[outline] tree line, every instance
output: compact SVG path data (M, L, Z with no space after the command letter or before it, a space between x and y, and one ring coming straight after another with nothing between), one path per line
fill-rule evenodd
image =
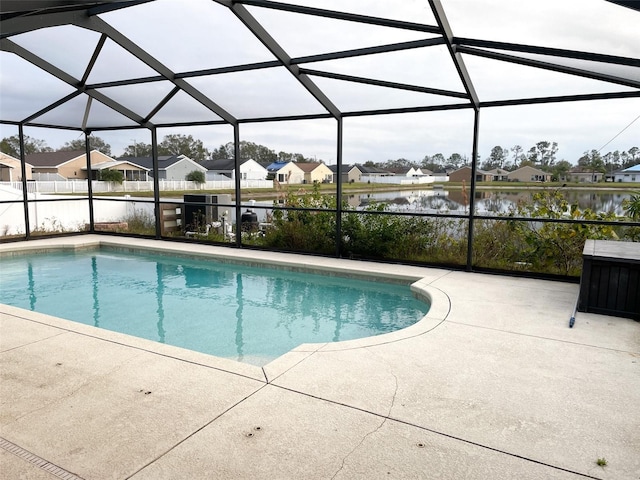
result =
M559 178L575 166L567 160L557 160L558 143L544 140L538 142L526 151L520 144L512 147L494 146L484 160L479 157L476 161L479 168L483 170L503 169L509 171L528 165L536 167ZM199 163L205 160L227 159L234 158L234 142L229 142L211 150L207 149L201 140L195 138L191 135L171 134L164 136L158 147L158 155L184 155ZM588 171L605 173L632 166L640 163L640 148L635 146L626 151L615 151L604 154L594 149L585 152L577 161L577 165ZM455 153L446 158L441 152L433 155L425 155L421 162L417 162L402 158L380 162L367 161L363 164L391 170L402 168L422 168L437 172L457 169L472 163L467 155ZM323 162L313 157L308 157L300 153L277 152L269 147L249 141L240 141L240 158L245 159L251 158L260 163L285 162ZM150 157L152 148L150 144L135 141L124 149L123 157ZM54 151L44 140L25 136L24 140L25 154ZM18 135L3 138L0 142L0 151L18 158L20 149ZM90 136L90 147L112 157L111 146L98 136ZM76 139L66 143L55 151L73 151L85 149L85 139Z
M197 162L208 160L229 159L234 158L234 142L229 142L211 150L207 149L202 141L190 135L170 134L163 137L157 147L159 156L174 155L184 155ZM300 153L278 152L266 146L247 141L240 141L240 158L245 159L253 159L260 163L285 162L321 162L316 157L306 156ZM25 136L24 140L25 154L59 151L85 151L85 139L78 139L66 142L63 146L54 150L43 140ZM152 157L152 145L147 143L135 141L126 147L121 157ZM12 136L3 138L0 142L0 151L17 158L19 157L20 148L19 135ZM108 156L112 156L111 146L101 138L97 136L89 136L90 149L98 150Z
M526 150L520 145L516 145L510 148L501 146L494 146L484 160L480 157L475 161L478 168L487 171L498 169L510 171L526 166L531 166L550 173L557 177L561 177L575 166L567 160L557 160L558 142L541 141ZM626 168L640 163L640 148L635 146L626 151L616 151L603 154L594 149L585 152L577 161L577 165L588 171L604 173ZM410 168L410 167L427 169L434 172L439 172L458 169L464 166L470 166L471 162L468 156L455 153L446 158L443 154L437 153L433 155L426 155L421 162L413 162L403 158L381 162L367 162L364 166L373 166L385 169Z

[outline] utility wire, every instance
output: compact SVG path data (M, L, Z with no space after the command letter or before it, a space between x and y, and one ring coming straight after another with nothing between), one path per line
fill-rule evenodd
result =
M640 115L639 115L633 120L619 132L599 149L598 148L598 153L609 144L614 140L640 118Z

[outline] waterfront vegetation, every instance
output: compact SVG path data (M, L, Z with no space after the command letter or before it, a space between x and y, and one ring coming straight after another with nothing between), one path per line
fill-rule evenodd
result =
M637 241L639 228L612 225L603 223L581 223L580 221L614 222L621 220L612 213L597 213L589 209L580 210L577 205L570 205L560 190L545 190L534 194L534 203L515 205L508 213L499 215L494 219L476 219L473 240L473 266L501 270L516 270L570 276L580 276L584 243L588 239L603 239ZM343 214L340 252L345 257L452 265L464 265L467 251L468 219L454 217L405 215L389 212L387 204L377 203L357 212L347 211ZM282 205L287 208L301 208L305 210L274 210L272 226L264 236L254 235L249 237L245 243L281 250L327 253L335 252L335 196L323 195L318 187L305 194L287 194ZM640 197L635 195L626 207L630 213L626 220L633 220ZM548 222L547 219L577 221L569 223ZM540 221L525 221L524 217Z
M273 191L269 201L273 205L265 207L265 229L242 232L241 239L243 245L275 250L333 255L338 252L342 257L459 267L467 264L469 221L467 216L445 211L436 215L417 214L399 210L384 201L371 203L356 210L345 201L342 206L340 245L336 245L336 202L335 185L316 184L280 188ZM610 212L599 212L573 204L568 199L567 190L537 184L525 201L519 201L492 218L475 218L473 231L472 262L474 268L504 271L515 271L576 277L581 274L583 243L588 239L604 239L640 242L640 226L616 225L621 221L640 222L640 193L633 193L621 203L625 217ZM135 207L125 218L120 219L116 233L150 236L155 235L155 219L151 213ZM236 232L224 235L221 228L209 228L202 220L188 237L196 240L215 243L227 243L235 241ZM56 219L48 220L31 233L37 236L51 234ZM64 233L84 230L58 227L53 232ZM185 232L178 231L165 235L184 238ZM368 185L372 191L379 189Z

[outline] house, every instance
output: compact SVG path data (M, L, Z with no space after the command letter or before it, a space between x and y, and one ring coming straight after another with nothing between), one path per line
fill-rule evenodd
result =
M33 179L43 179L49 177L67 179L87 179L87 169L86 152L81 150L76 151L66 151L46 152L30 154L25 156L25 161L32 166L32 171ZM90 151L91 167L107 162L113 162L114 159L96 150Z
M207 178L212 177L211 179L217 175L223 175L231 179L235 179L235 159L219 159L217 160L206 160L200 163L207 169ZM239 168L241 180L262 180L266 179L268 172L266 168L254 160L252 159L241 159Z
M449 182L462 182L471 183L471 178L472 168L469 166L464 166L450 173L449 174ZM493 175L480 169L476 169L476 182L492 181Z
M552 174L530 166L524 166L513 171L508 173L508 180L514 182L547 182L551 181Z
M640 183L640 164L632 166L615 173L614 178L614 182L621 182Z
M362 173L358 166L359 165L342 165L342 183L351 183L360 182ZM338 165L330 165L329 167L333 174L333 183L337 183L337 173Z
M299 168L295 162L275 162L270 164L266 167L268 172L268 179L273 179L275 182L283 184L303 184L305 177L305 172L300 168Z
M397 168L392 168L387 170L397 176L401 176L412 177L425 175L420 168L410 167L399 167Z
M296 162L296 164L304 173L304 178L303 183L332 183L333 179L333 173L329 167L323 163L314 163Z
M4 153L0 153L0 181L4 182L21 181L22 177L21 161L14 157ZM32 180L32 166L28 162L25 166L26 180Z
M357 164L358 169L361 171L361 181L366 182L372 180L372 177L393 176L394 174L386 170L376 167Z
M92 179L95 180L100 178L99 173L104 170L111 170L120 171L125 181L149 181L149 169L140 166L125 160L115 160L110 162L105 162L92 166ZM85 173L86 176L86 167L84 167Z
M605 175L601 172L589 170L579 166L573 168L564 176L564 180L569 182L584 183L596 183L602 181Z
M206 175L207 169L202 165L192 160L184 155L172 155L168 156L158 156L158 180L185 180L187 175L194 171L200 171ZM128 162L145 169L149 172L149 176L153 177L153 161L152 157L122 157L117 160Z
M508 181L508 177L509 171L499 168L498 168L486 171L486 173L491 175L491 181Z

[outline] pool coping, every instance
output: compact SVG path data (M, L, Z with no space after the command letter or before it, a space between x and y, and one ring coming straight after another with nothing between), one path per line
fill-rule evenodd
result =
M276 268L290 271L314 273L409 285L414 296L431 304L426 315L416 323L403 329L374 336L336 342L302 344L274 359L262 367L154 341L0 303L0 313L74 333L129 347L269 383L303 360L317 352L339 351L371 347L401 341L428 333L446 320L451 308L450 299L445 292L430 285L435 279L447 274L447 270L428 269L431 277L420 275L422 268L402 266L402 272L397 271L397 265L354 260L327 258L288 253L267 252L208 245L124 237L112 237L100 235L84 235L75 237L61 237L0 244L0 257L70 250L74 251L104 247L129 252L150 252L194 258L203 258L229 263ZM442 273L433 277L434 272Z

